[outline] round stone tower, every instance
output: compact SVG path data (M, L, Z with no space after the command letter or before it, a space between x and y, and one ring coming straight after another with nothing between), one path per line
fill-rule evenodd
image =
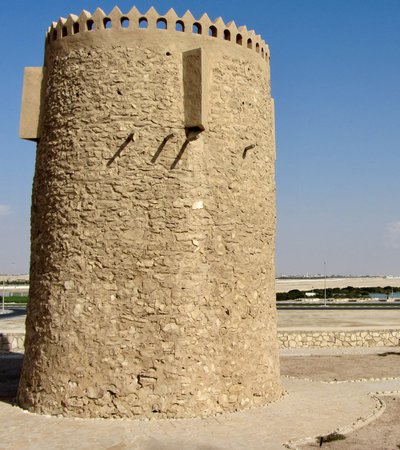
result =
M30 295L27 321L26 350L18 396L20 405L34 412L84 417L184 418L222 413L265 404L281 396L279 372L274 279L275 202L274 164L275 158L273 101L270 94L269 48L255 32L218 19L212 22L206 14L196 21L189 12L179 18L172 9L162 17L153 8L143 15L135 8L125 15L116 7L107 16L100 8L92 15L87 12L54 22L47 35L44 68L26 68L20 136L38 142L32 204Z

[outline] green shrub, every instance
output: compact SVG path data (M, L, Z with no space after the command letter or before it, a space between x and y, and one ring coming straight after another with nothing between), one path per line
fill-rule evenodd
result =
M28 296L21 296L17 295L19 296L5 296L4 298L4 302L7 303L15 303L26 304L28 301ZM1 300L1 295L0 298Z

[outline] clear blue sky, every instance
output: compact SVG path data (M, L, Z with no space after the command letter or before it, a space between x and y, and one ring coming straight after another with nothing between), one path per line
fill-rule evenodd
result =
M321 274L325 260L328 274L385 274L400 275L400 209L398 196L400 192L400 0L269 0L246 2L221 0L205 1L131 1L53 0L19 0L7 4L1 14L0 41L2 60L0 75L1 102L0 115L0 273L27 273L29 263L29 220L30 198L36 144L18 139L19 114L23 71L23 66L41 66L43 58L44 34L51 22L59 17L86 9L93 12L98 5L108 13L117 2L122 11L128 11L134 3L143 13L153 4L161 14L172 6L180 15L189 8L196 17L206 11L212 19L222 16L225 21L235 20L236 24L255 29L269 45L271 50L272 90L276 105L277 171L277 248L276 265L278 274Z

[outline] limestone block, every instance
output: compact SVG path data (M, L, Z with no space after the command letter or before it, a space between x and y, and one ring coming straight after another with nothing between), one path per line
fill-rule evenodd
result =
M43 91L42 90L44 75L44 67L26 67L24 73L21 110L20 119L20 125L19 134L20 138L30 140L38 140L41 136L42 130L41 115Z
M205 53L202 48L197 48L183 53L183 74L185 125L188 128L197 128L204 130L207 125L208 99L208 78L207 61ZM202 201L196 201L191 208L198 209L203 207Z

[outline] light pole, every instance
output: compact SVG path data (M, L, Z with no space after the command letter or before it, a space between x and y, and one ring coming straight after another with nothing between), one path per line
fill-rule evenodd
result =
M5 312L5 282L3 277L2 286L2 314L6 313Z
M326 307L326 262L324 262L324 307Z

